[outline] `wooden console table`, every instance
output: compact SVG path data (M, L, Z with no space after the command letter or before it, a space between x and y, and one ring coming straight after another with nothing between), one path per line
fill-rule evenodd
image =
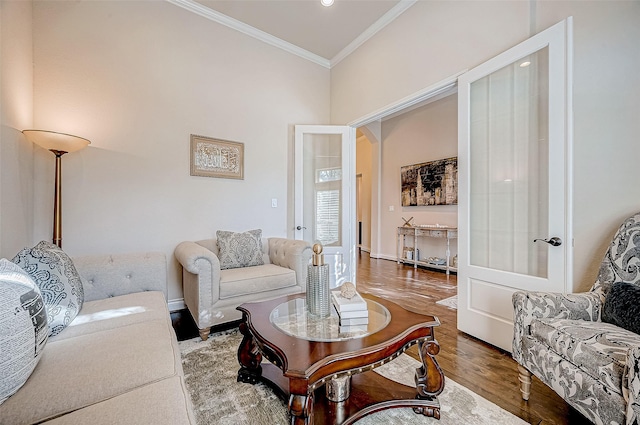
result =
M447 275L451 271L457 271L457 269L451 266L450 260L450 239L457 239L458 229L454 227L432 226L405 226L397 228L397 260L398 264L403 263L413 264L416 269L418 265L445 270ZM446 238L445 264L441 265L432 263L425 259L416 259L415 256L418 239L422 237L441 238ZM413 258L406 258L404 255L405 242L407 237L411 238L413 245Z

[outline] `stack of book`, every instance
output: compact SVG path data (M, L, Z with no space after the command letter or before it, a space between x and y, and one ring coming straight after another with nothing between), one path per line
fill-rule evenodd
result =
M332 298L332 302L339 316L339 333L367 332L368 324L368 311L366 301L357 293L350 299L341 296L340 291L332 291L331 298Z

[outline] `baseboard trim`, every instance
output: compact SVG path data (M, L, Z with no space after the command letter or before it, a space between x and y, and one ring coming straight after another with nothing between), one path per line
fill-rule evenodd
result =
M371 258L382 259L393 261L397 261L397 258L398 257L389 255L381 254L372 255L374 254L370 255Z
M170 312L181 310L185 309L186 307L183 297L179 299L171 300L168 303L168 307Z

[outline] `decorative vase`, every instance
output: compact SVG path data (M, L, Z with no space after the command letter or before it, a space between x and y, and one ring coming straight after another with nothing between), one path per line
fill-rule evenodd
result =
M323 253L322 255L323 248L321 244L316 244L312 247L314 252L313 259L313 263L308 266L306 296L306 300L308 311L311 315L318 317L326 317L330 315L330 309L331 305L330 298L329 275L329 264L324 264Z

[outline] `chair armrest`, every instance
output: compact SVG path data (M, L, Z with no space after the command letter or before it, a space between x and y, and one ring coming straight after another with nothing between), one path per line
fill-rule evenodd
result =
M174 255L183 268L183 288L184 300L194 319L199 329L203 329L209 327L214 323L219 311L211 309L220 297L220 262L215 253L195 242L187 241L179 244L174 251Z
M623 386L622 390L624 398L627 402L626 411L626 424L629 425L639 423L640 417L640 347L635 347L630 349L627 357L626 372L627 373L626 380L623 377Z
M307 241L297 240L282 238L268 238L269 250L269 258L272 263L279 266L288 268L296 272L296 283L306 290L306 285L307 267L313 254L311 246Z
M514 333L512 357L521 364L521 347L522 339L530 334L530 325L533 319L547 318L570 319L589 321L599 321L602 301L599 294L593 292L569 294L537 292L530 292L518 291L513 294L512 299L514 310Z
M203 262L197 260L204 260L212 270L217 269L219 276L220 264L219 259L213 252L195 242L187 241L179 244L176 248L174 254L176 258L180 263L184 269L193 274L201 274Z

